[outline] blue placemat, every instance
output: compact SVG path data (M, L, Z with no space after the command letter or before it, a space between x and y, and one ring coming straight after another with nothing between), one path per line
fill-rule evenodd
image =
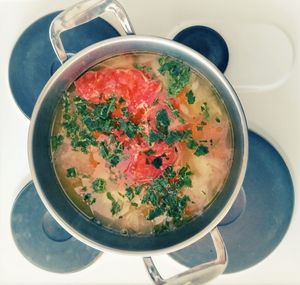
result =
M11 227L14 240L18 248L25 258L35 265L45 270L53 272L64 273L79 271L85 268L98 258L102 253L92 248L77 240L59 226L55 220L50 216L39 197L32 182L29 182L22 190L15 201L11 215Z
M24 114L30 118L36 101L41 91L53 73L60 65L49 40L49 27L52 21L60 12L54 12L39 19L27 28L22 34L14 46L10 59L9 66L9 80L11 91L16 103ZM110 24L99 18L97 18L90 22L65 32L61 35L64 46L69 54L73 54L94 43L120 35Z
M228 48L226 42L222 36L216 31L211 28L204 26L191 26L179 32L174 38L175 41L179 42L188 46L197 51L208 59L212 62L219 68L221 72L225 71L228 64L229 59L229 55Z
M219 228L227 248L229 260L225 273L237 272L250 267L258 263L268 256L278 245L283 238L289 226L292 215L294 203L294 194L293 185L290 173L283 159L274 147L268 142L256 133L249 131L249 160L245 179L243 185L246 198L245 208L237 219L230 223L223 223ZM206 261L212 260L215 256L215 251L209 235L199 241L183 249L170 254L170 256L180 263L186 266L191 267Z

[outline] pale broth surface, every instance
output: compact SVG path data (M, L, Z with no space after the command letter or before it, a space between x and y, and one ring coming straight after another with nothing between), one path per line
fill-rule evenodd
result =
M228 114L216 91L209 81L178 60L156 54L143 54L120 55L104 61L82 75L66 92L57 110L51 140L54 167L61 185L75 205L88 216L99 220L106 226L128 233L144 234L174 229L195 216L200 215L221 190L230 170L232 159L232 132Z

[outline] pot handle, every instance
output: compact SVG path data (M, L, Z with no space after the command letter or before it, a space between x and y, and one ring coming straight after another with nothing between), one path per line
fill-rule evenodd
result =
M50 40L53 48L57 56L61 63L64 63L68 58L62 43L60 36L61 33L68 30L88 22L106 13L111 13L118 21L124 31L128 36L134 34L134 30L126 13L124 9L117 1L113 0L84 0L68 8L54 18L50 26L49 33Z
M149 274L156 285L160 285L164 284L171 285L183 285L181 284L197 285L205 283L211 280L219 275L223 273L226 268L228 259L227 258L227 253L226 248L221 235L218 229L214 228L210 233L214 244L217 256L215 260L202 264L198 265L168 279L163 279L155 266L151 257L144 257L143 260L147 269Z

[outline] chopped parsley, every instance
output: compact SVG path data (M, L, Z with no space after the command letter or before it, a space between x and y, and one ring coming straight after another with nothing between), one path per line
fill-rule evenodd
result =
M121 211L121 206L113 197L111 193L112 192L107 192L107 194L106 194L108 199L112 202L112 206L111 211L112 215L114 215Z
M51 136L51 144L52 148L54 151L58 149L59 146L63 143L64 137L60 134L56 135Z
M164 213L164 209L159 207L157 207L155 208L150 210L150 211L147 217L148 220L152 220L161 215Z
M184 140L185 139L191 136L192 132L191 130L178 131L178 130L176 131L170 131L167 136L166 139L166 143L170 145L178 141Z
M186 186L188 187L192 187L192 183L190 177L192 174L192 173L188 165L186 165L180 169L178 173L179 175L179 180L176 182L179 183L180 187Z
M220 123L221 121L222 120L218 117L215 118L215 119L217 123Z
M195 152L194 151L194 155L199 156L205 155L209 152L208 147L201 144L197 147L197 148Z
M93 187L94 192L99 193L104 193L106 190L106 181L103 179L99 178L95 180L94 180L92 184L92 189Z
M70 97L68 92L64 92L63 95L63 108L65 113L69 113L70 111Z
M133 138L136 134L138 130L138 126L133 123L129 121L121 120L120 118L119 122L121 127L124 132L129 138Z
M193 149L197 148L198 144L196 141L197 140L191 139L190 138L186 144L189 149Z
M96 198L93 197L92 194L88 193L83 195L83 200L86 204L91 205L95 203L96 202Z
M162 110L157 111L156 116L156 126L157 130L161 133L166 134L168 133L168 128L170 124L170 119L169 119L167 111L164 109L160 109Z
M87 111L87 102L85 100L78 96L76 96L75 98L74 96L73 102L75 106L76 110L77 113L82 115L86 115Z
M150 150L144 151L144 154L148 155L147 156L155 154L155 151L152 149L148 149Z
M128 185L125 189L125 193L126 191L125 195L129 200L130 201L134 198L135 194L134 196L134 191L132 187L128 187Z
M120 142L116 142L113 150L110 149L108 145L105 141L101 141L100 143L99 141L99 151L102 157L107 161L108 161L111 166L114 167L120 162L122 153L123 153L124 147L122 143Z
M206 155L209 151L208 147L202 144L202 143L206 143L209 141L205 140L199 140L197 143L197 141L193 139L189 139L186 144L186 146L190 149L195 150L194 155L199 156Z
M139 186L135 186L133 189L135 194L138 195L140 194L144 186L145 185L137 185Z
M72 168L67 169L67 173L66 176L70 178L73 178L77 176L77 173L76 168L72 167Z
M108 119L113 111L115 110L115 103L117 99L117 97L115 96L111 96L107 101L106 103L97 104L95 107L93 112L96 117L103 119Z
M169 166L166 168L164 173L167 178L174 178L176 176L176 172L174 171L173 166Z
M150 73L151 71L152 73L152 68L149 66L145 64L135 63L133 64L134 68L135 68L142 71Z
M120 97L118 102L121 104L123 104L127 101L122 97Z
M129 114L128 107L122 107L121 110L123 114L126 118L129 118Z
M190 79L191 71L189 66L180 61L167 56L162 56L159 60L160 67L158 71L163 75L168 75L168 83L167 81L168 86L167 88L170 96L174 96L178 95L181 91L188 83Z
M164 138L163 137L160 133L157 133L152 130L150 130L149 137L149 144L151 144Z
M195 103L195 99L196 99L192 90L190 90L185 94L187 99L187 100L189 104L193 104Z
M101 141L99 144L99 148L101 156L105 159L107 159L109 155L109 150L108 145L105 141Z
M209 114L209 108L207 102L204 102L201 106L201 111L203 114L206 120L207 119L208 119L210 115Z
M188 165L181 167L177 173L172 166L167 167L163 174L157 178L149 185L145 194L142 199L142 204L149 204L154 207L149 211L147 218L148 220L152 220L161 215L165 215L171 218L172 222L175 226L181 224L184 218L184 210L190 200L187 195L181 196L180 190L184 187L192 187L192 182L190 177L192 174Z

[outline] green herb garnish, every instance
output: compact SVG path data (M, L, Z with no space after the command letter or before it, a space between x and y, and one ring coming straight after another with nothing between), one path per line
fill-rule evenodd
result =
M165 134L167 134L169 125L170 125L170 122L167 111L164 109L160 109L162 110L157 111L156 116L156 127L159 132Z
M157 207L155 208L150 210L150 211L147 217L147 220L152 220L161 215L164 213L164 209L159 207Z
M112 192L107 192L107 198L112 202L112 206L111 211L112 215L114 215L121 211L121 206L113 197L111 193Z
M187 100L189 104L193 104L195 103L195 99L196 99L194 95L192 90L190 90L185 94L187 99Z
M94 116L98 117L99 118L104 119L104 120L109 118L111 114L115 109L115 103L117 99L117 97L115 96L111 96L107 101L106 103L97 104L95 107L93 111Z
M145 71L149 73L152 72L152 68L150 66L143 64L138 63L134 63L133 66L137 69L143 71Z
M134 191L132 187L126 187L125 191L126 191L125 195L129 200L130 202L134 197Z
M194 155L199 156L205 155L209 152L208 147L201 144L197 147L197 148L195 152L194 151Z
M151 204L153 207L149 212L147 219L150 220L154 219L159 216L164 214L171 218L174 225L178 225L182 223L184 219L183 213L189 199L186 195L182 197L180 192L183 187L191 187L192 185L191 177L192 173L188 165L180 168L178 172L174 171L173 167L169 165L166 169L163 174L157 178L147 187L146 192L142 199L142 204Z
M181 91L188 83L190 79L190 77L191 71L189 66L180 61L167 56L162 56L159 60L160 67L158 71L163 75L167 74L168 76L168 83L167 81L168 87L168 92L170 96L174 96L178 95Z
M193 149L197 148L198 144L194 139L189 139L187 143L186 144L189 149Z
M121 104L125 103L127 101L122 97L120 97L118 102Z
M103 158L104 159L109 162L112 167L114 167L119 163L121 159L120 156L121 156L124 149L123 144L120 142L116 142L115 144L115 148L112 150L110 149L108 145L105 141L101 141L99 144L99 149L100 153Z
M63 108L65 113L69 113L70 111L70 98L69 93L65 91L63 94Z
M218 117L215 118L215 119L217 123L220 123L221 121L222 120Z
M85 202L89 205L91 205L95 203L96 202L96 198L93 197L92 194L88 193L86 194L84 194L83 198L84 202Z
M145 185L139 185L133 188L135 194L138 195L140 194L144 186Z
M105 159L107 159L109 155L109 150L108 145L105 141L101 141L99 144L99 148L101 156Z
M173 166L169 166L166 168L164 173L166 177L170 178L174 178L176 176L176 172L174 170Z
M178 173L179 175L179 180L176 182L179 183L180 187L186 186L188 187L192 187L192 182L190 177L192 174L192 173L188 165L186 165L180 169Z
M144 154L148 155L147 156L155 154L155 151L152 149L148 149L150 150L144 151Z
M64 137L60 134L52 136L51 137L51 144L52 148L54 151L58 149L59 146L63 143Z
M92 184L92 189L93 187L94 192L99 193L104 193L106 190L106 181L103 179L99 178L95 180L94 180Z
M204 115L205 119L208 119L210 115L209 114L209 108L207 102L204 102L201 106L201 110Z
M77 176L77 173L76 168L72 167L72 168L67 169L67 173L66 176L70 178L73 178Z
M183 140L191 136L192 135L192 131L190 130L186 130L182 131L170 131L167 136L165 142L170 145L171 144L175 143L175 142Z
M138 126L131 122L120 119L119 121L120 125L124 132L129 138L133 138L136 134L138 130Z
M149 144L151 144L164 138L163 137L160 133L157 133L152 130L150 130L149 137Z
M75 106L77 113L81 115L86 115L87 111L87 101L78 96L76 96L75 98L74 96L73 102Z
M129 114L128 107L125 107L121 108L121 110L123 114L126 118L129 118Z

